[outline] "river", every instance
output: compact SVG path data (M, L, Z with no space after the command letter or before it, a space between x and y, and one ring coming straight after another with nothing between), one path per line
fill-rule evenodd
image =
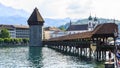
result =
M85 59L85 57L74 56L66 54L61 53L49 48L45 47L39 48L41 47L33 47L23 46L23 47L18 46L16 47L12 46L10 47L0 47L0 68L104 68L104 66L103 62L96 62L93 60L90 61Z

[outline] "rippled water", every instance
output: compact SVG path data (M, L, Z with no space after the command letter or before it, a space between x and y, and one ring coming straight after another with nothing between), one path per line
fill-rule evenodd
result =
M85 60L85 57L84 59L79 57L73 56L68 55L60 53L61 52L57 52L54 50L50 49L46 47L41 48L39 47L0 47L0 68L102 68L104 67L103 63L98 63L93 61L89 61Z

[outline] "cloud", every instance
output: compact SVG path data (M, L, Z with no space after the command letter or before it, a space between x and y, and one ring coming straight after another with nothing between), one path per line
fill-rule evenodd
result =
M77 16L78 14L79 13L84 12L83 6L82 8L80 8L79 9L79 5L81 7L81 5L84 6L87 0L81 0L79 1L80 3L79 2L78 4L78 0L58 0L60 1L54 0L35 0L37 1L31 0L9 0L11 1L6 0L2 1L4 0L0 0L1 3L7 6L14 7L12 8L18 9L22 9L30 13L31 13L36 6L39 8L40 12L43 16L43 17L58 18L62 18L71 17L71 18L75 16L76 17L79 17ZM69 9L73 6L73 10L71 9ZM82 9L83 10L78 10L80 9ZM74 9L75 8L76 6L76 9ZM78 6L78 9L77 8Z
M30 12L34 9L33 8L37 7L41 4L43 0L8 0L10 1L6 0L0 0L0 4L1 3L7 6L12 7L16 9L22 9L28 12Z
M95 16L95 15L99 17L110 18L115 18L120 20L119 17L120 19L120 10L119 3L120 5L120 0L8 0L10 1L6 0L0 0L0 4L1 3L7 6L17 9L22 9L30 13L32 13L32 12L35 7L39 7L38 8L42 16L46 18L64 18L68 17L73 18L83 18L88 17L90 13L94 16Z
M80 0L78 3L78 0L74 0L74 1L70 3L72 4L69 4L68 8L67 6L67 14L71 16L72 17L73 17L77 18L75 17L80 18L83 17L81 18L88 16L90 13L91 8L92 10L91 4L92 6L92 0Z
M92 7L95 9L91 11L93 12L91 13L95 13L97 16L105 18L111 18L111 19L115 18L120 20L119 17L120 19L120 12L119 14L120 10L120 6L119 8L120 0L96 0L94 1L93 2Z

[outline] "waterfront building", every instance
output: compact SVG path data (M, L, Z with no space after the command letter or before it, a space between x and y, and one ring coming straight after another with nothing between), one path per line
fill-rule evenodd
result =
M58 31L54 31L51 35L52 35L52 38L54 38L67 35L68 34L64 31L60 31L62 30Z
M58 37L66 35L66 32L59 29L60 28L54 27L47 27L45 28L44 29L44 39L47 40L51 38Z
M28 26L20 25L5 25L1 24L0 26L0 30L5 29L3 28L7 29L10 34L10 37L13 38L29 38L29 27Z
M70 23L70 24L66 31L67 31L67 35L68 34L80 33L94 30L95 27L99 24L97 18L96 17L92 18L91 14L88 18L88 20L87 24L72 24L71 20ZM85 21L85 23L86 23L86 22Z
M9 31L11 39L12 38L29 38L29 26L21 25L5 25L1 24L0 26L0 30L5 28L6 29ZM43 33L43 39L48 39L52 38L66 35L66 32L65 31L61 31L59 28L55 27L45 27Z
M5 28L6 29L7 29L10 34L11 39L12 38L16 38L16 34L15 27L12 25L0 25L0 31Z
M28 26L18 25L14 25L16 34L16 38L29 38L29 27Z

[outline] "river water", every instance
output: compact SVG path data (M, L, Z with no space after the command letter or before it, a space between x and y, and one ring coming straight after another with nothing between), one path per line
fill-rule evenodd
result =
M101 62L96 62L93 60L90 61L85 59L83 56L83 58L77 57L79 56L74 56L61 53L49 48L45 47L39 48L41 47L29 47L25 46L27 47L0 47L0 68L104 68L104 64Z

